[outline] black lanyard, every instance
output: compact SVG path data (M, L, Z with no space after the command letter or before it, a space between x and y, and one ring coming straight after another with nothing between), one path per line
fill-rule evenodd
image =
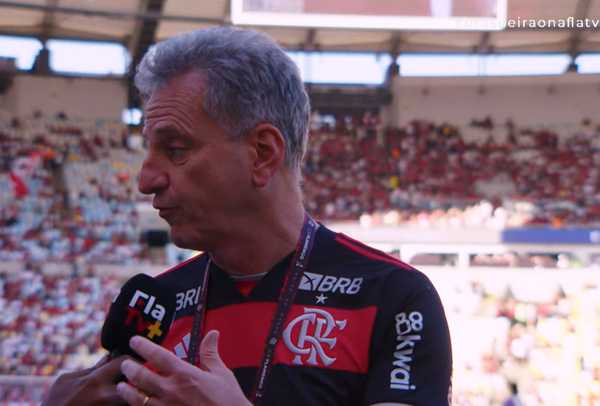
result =
M280 292L277 307L271 325L270 331L266 341L263 357L260 363L252 398L253 405L259 405L264 395L265 385L272 366L276 346L283 330L285 321L294 301L303 273L307 266L309 257L313 247L314 239L318 225L311 217L306 214L298 243L289 270L286 274L282 288ZM205 267L200 293L192 327L187 361L193 365L198 365L197 357L202 327L207 305L208 282L211 262L210 256Z

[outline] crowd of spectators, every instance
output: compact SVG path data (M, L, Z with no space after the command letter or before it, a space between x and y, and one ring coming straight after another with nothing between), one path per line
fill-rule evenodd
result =
M364 224L407 224L428 227L493 227L498 228L529 225L549 225L559 227L565 225L600 223L600 131L586 120L574 129L559 131L545 129L517 128L511 121L496 126L491 118L462 127L444 123L438 124L426 121L414 121L404 128L382 128L375 119L363 123L340 119L335 126L317 123L313 125L305 169L305 191L309 208L320 218L340 220L361 218Z
M73 122L63 114L49 118L37 113L25 119L0 120L0 260L24 262L98 262L119 263L138 262L147 258L137 225L135 174L143 153L129 146L127 129L120 124L108 121L86 122Z
M481 227L498 229L528 225L548 225L556 227L581 224L600 224L600 135L590 122L584 122L575 130L561 135L546 129L518 128L511 122L496 126L490 117L462 127L416 120L402 128L384 128L372 114L362 119L321 122L315 113L311 131L311 140L305 162L303 187L309 211L322 221L358 220L365 226L384 224L429 228L459 228ZM143 147L139 136L134 136L121 124L109 121L82 122L71 120L63 114L50 118L37 113L28 118L0 119L0 261L99 261L117 263L143 261L149 257L140 240L136 203L145 199L136 189L136 175L143 158Z
M85 275L48 275L34 269L24 269L17 272L0 274L0 306L3 310L3 316L0 322L0 376L23 376L22 380L0 380L0 404L39 404L54 376L62 371L80 369L95 364L104 353L99 344L99 334L105 317L105 313L123 281L118 278L106 275L96 275L91 269Z
M498 281L487 281L484 274L475 279L454 278L438 284L452 331L454 352L454 405L460 406L499 405L508 397L510 384L515 384L524 405L531 406L546 405L587 406L600 404L600 299L600 290L597 284L584 284L576 288L565 289L550 277L539 281L536 289L521 289L518 280L505 284L505 289L498 290Z
M0 375L30 375L51 376L62 370L87 366L96 359L99 348L99 332L104 320L105 312L123 280L111 276L90 274L81 276L49 275L33 270L24 270L13 273L4 273L0 275L0 305L3 310L3 316L0 322Z

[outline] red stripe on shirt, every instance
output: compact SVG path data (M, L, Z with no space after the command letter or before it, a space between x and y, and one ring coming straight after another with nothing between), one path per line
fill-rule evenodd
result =
M375 249L364 244L341 233L336 236L335 240L353 251L371 259L382 261L398 266L406 270L416 270L414 267L400 260L381 251Z
M368 369L371 333L376 313L376 306L371 306L359 309L343 309L320 306L293 305L284 327L289 333L289 341L282 337L276 347L274 364L297 365L311 366L360 373L366 373ZM258 367L262 358L268 333L277 303L265 302L253 302L231 305L208 311L206 317L205 332L216 328L220 333L219 352L226 365L231 369L243 367ZM191 329L193 317L186 317L175 321L163 346L175 352L176 346L187 349L184 338Z

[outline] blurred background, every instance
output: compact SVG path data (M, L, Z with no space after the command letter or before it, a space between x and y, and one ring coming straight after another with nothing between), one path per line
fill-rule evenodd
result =
M155 274L194 254L171 245L167 226L135 187L145 148L141 135L142 105L131 83L135 66L154 42L197 28L231 24L263 30L281 44L298 65L312 100L311 140L304 167L304 191L309 212L329 226L412 264L428 274L442 296L452 333L454 358L454 405L502 405L516 390L523 405L600 405L600 0L415 0L411 1L221 0L32 0L0 2L0 310L0 405L38 405L51 382L61 372L89 366L103 355L98 336L108 305L125 279L138 272Z

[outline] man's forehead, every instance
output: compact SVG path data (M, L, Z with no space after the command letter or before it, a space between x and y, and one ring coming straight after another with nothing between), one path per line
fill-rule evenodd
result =
M202 97L205 88L203 75L199 72L195 71L188 71L168 79L153 91L147 101L147 105L154 103L159 99L174 97Z
M165 127L174 127L180 130L179 126L186 127L192 125L195 117L201 117L204 113L202 105L202 93L203 87L197 76L198 75L181 75L170 80L153 92L147 101L144 107L143 126L143 133L145 137L149 131Z
M191 103L187 102L182 98L168 98L151 105L149 104L145 110L143 121L142 135L145 139L153 135L167 135L177 133L190 133L197 121L201 109L196 109Z

